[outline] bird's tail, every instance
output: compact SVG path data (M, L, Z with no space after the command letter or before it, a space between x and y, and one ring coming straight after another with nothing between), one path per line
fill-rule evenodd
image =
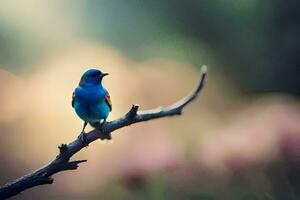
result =
M101 123L99 122L95 122L93 123L89 123L93 128L97 128L100 127Z

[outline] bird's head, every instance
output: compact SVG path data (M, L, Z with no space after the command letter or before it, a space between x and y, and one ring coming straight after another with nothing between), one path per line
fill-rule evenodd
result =
M102 80L104 76L108 75L108 73L104 73L99 70L95 69L89 69L83 74L79 83L80 86L91 86L99 84L101 84Z

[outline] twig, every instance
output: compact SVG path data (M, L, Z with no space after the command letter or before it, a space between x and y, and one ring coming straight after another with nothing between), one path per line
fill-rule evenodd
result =
M77 138L72 142L67 145L63 143L59 148L60 152L53 161L37 170L6 184L0 188L0 199L5 199L18 194L27 189L40 185L48 184L52 184L53 180L52 175L62 171L69 170L76 170L79 164L88 161L86 160L69 161L71 157L85 147L81 140ZM138 105L133 105L127 114L120 118L112 121L107 122L91 131L86 134L86 139L87 145L98 139L106 139L110 138L111 133L116 130L132 124L140 122L168 116L179 115L182 113L183 108L187 105L198 96L204 85L207 72L206 66L203 66L201 70L200 80L198 85L192 93L173 105L165 108L159 108L151 110L142 111L138 111L139 107Z

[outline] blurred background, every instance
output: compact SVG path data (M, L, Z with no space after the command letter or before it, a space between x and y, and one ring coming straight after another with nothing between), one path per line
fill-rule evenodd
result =
M209 65L207 83L199 98L186 108L182 116L141 123L117 131L110 142L97 141L76 155L74 159L88 159L88 163L82 164L77 171L55 174L55 184L37 187L26 191L12 199L90 200L99 199L146 199L261 200L281 200L300 199L300 106L299 102L300 88L300 11L300 0L234 0L144 1L140 0L122 1L111 1L105 0L93 1L65 0L43 1L25 0L17 1L1 0L0 5L0 105L0 185L13 180L47 163L58 154L58 145L72 141L80 132L82 123L71 108L71 95L83 72L89 68L97 68L111 74L104 81L104 85L110 92L113 103L113 111L108 119L115 119L128 111L132 103L140 104L142 110L162 106L168 106L187 94L198 82L201 64Z

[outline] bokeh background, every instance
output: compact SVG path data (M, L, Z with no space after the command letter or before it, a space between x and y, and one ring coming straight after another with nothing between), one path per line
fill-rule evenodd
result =
M145 1L141 0L119 1L100 0L96 1L64 0L45 1L23 0L19 1L1 0L0 8L0 185L4 184L45 164L55 157L58 152L57 146L71 141L80 133L82 123L71 108L71 94L78 83L81 75L87 68L97 68L111 74L104 81L104 85L110 92L113 103L113 110L109 119L114 119L127 112L133 102L140 104L143 110L171 104L190 92L198 81L201 65L208 65L209 72L206 86L198 99L185 109L183 116L137 124L117 131L111 142L97 141L74 157L81 159L88 159L88 163L82 164L77 171L60 173L54 176L55 182L51 185L37 187L26 191L13 199L89 200L100 199L159 199L273 200L300 199L300 106L299 102L300 88L300 0L231 0Z

